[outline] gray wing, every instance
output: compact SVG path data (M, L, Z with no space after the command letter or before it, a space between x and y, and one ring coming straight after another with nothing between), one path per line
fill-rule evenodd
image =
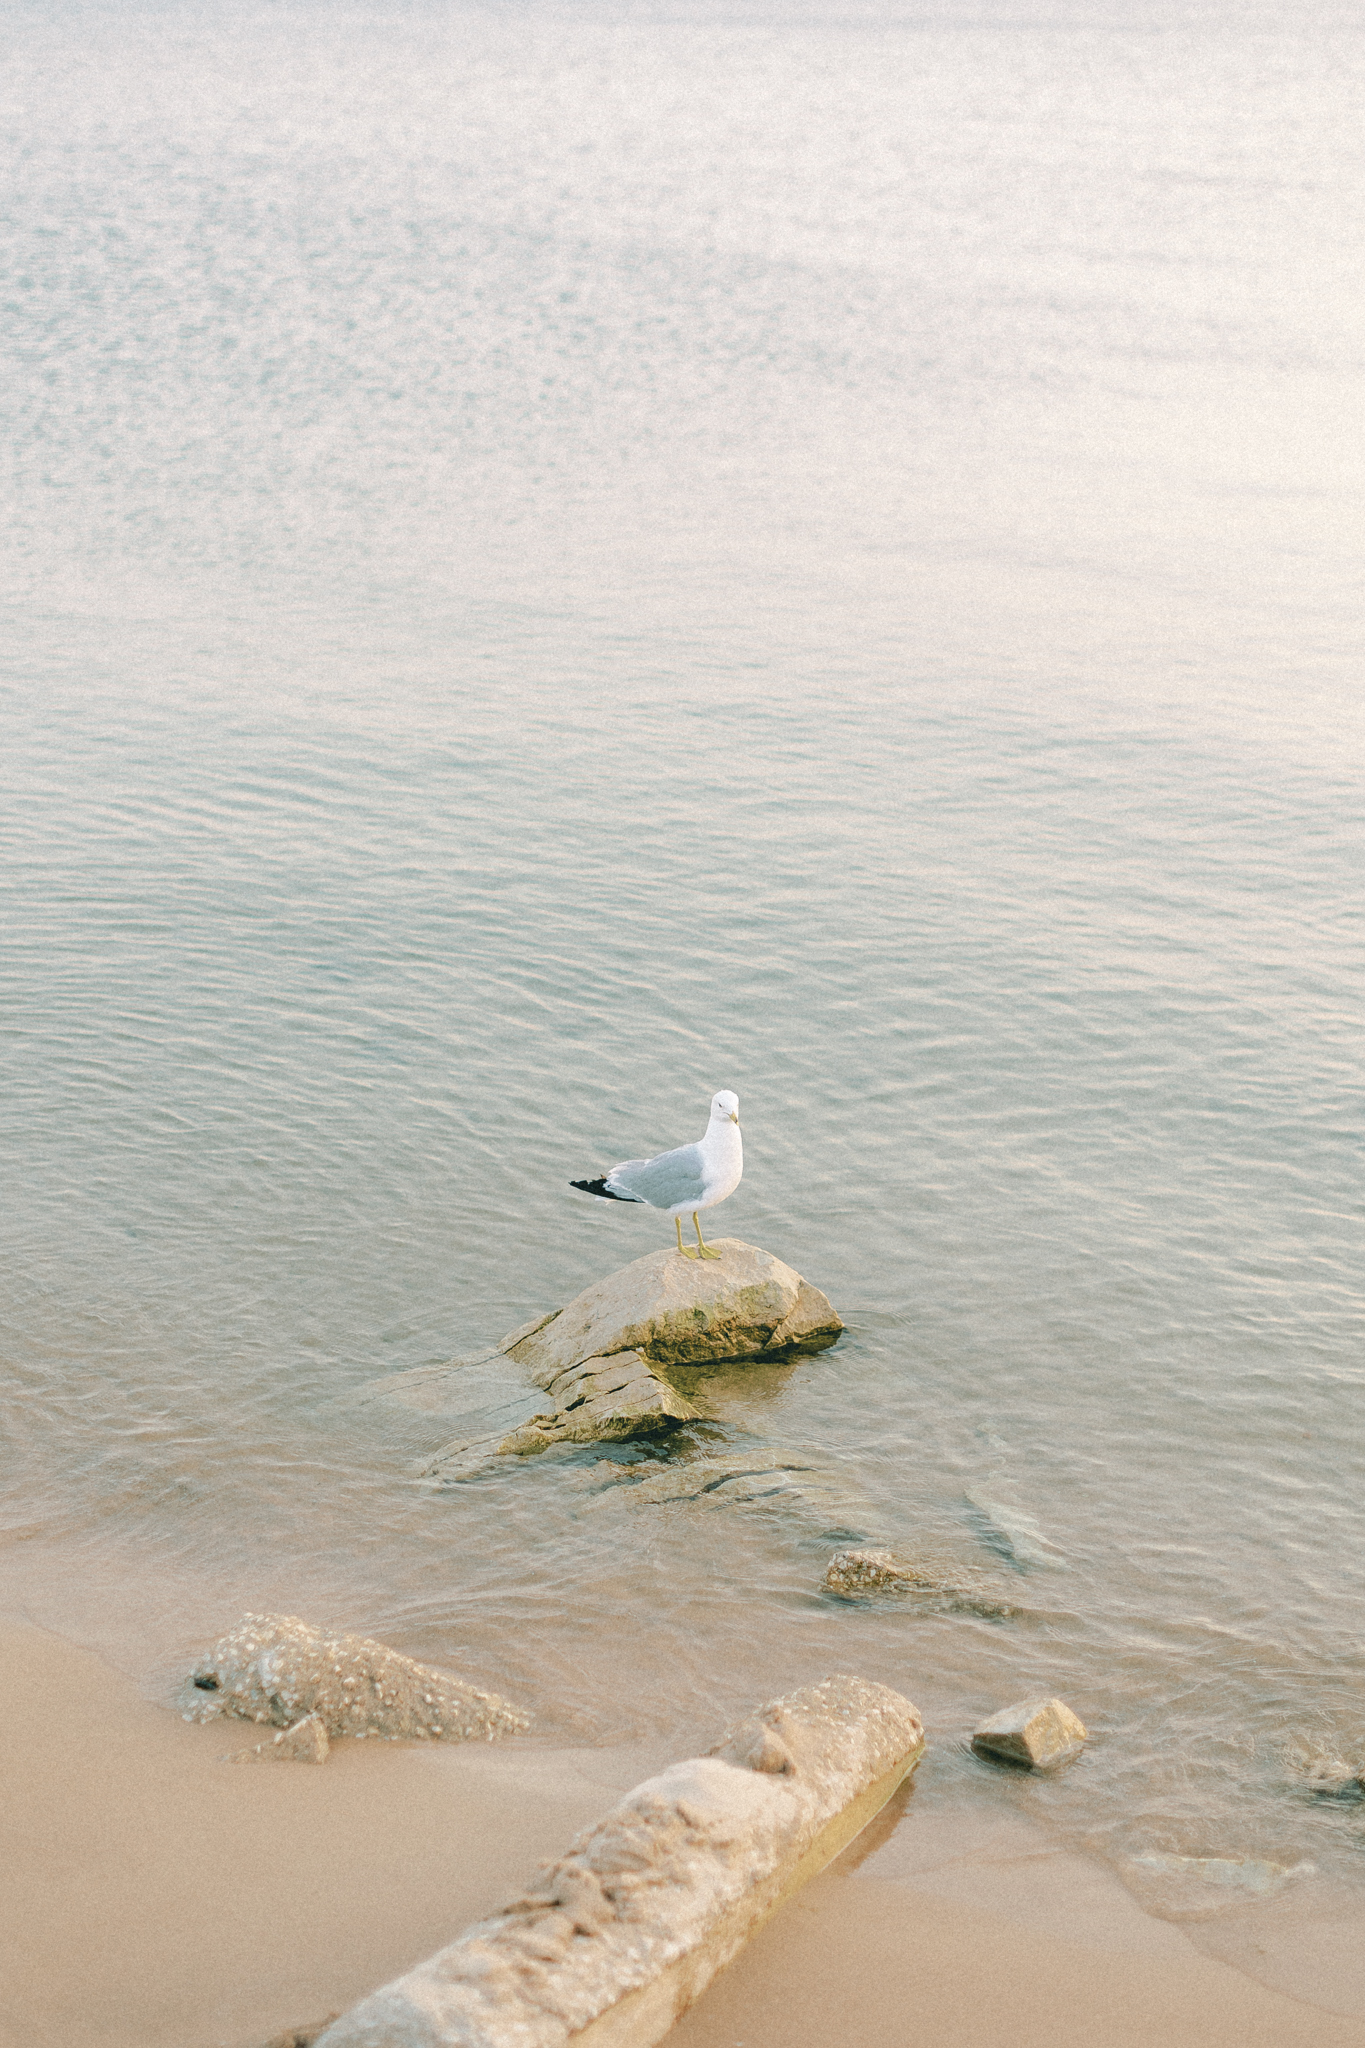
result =
M706 1189L701 1145L692 1144L663 1153L652 1159L624 1162L614 1167L606 1177L607 1188L629 1198L662 1209L684 1204L699 1204Z

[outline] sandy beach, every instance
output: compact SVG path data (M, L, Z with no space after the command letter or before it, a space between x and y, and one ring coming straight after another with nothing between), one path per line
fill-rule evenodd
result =
M259 2048L277 2032L336 2011L440 1945L497 1902L628 1787L669 1760L660 1750L339 1743L325 1768L278 1764L233 1767L221 1759L257 1738L247 1723L186 1724L96 1657L35 1629L9 1626L0 1663L10 1752L0 1842L6 1950L0 1994L0 2041L15 2048ZM1357 1923L1305 1927L1290 1909L1262 1908L1250 1933L1244 1910L1191 1934L1146 1915L1103 1865L1056 1851L1015 1813L986 1828L917 1802L912 1786L842 1859L772 1922L675 2030L679 2048L886 2048L928 2039L938 2048L1125 2048L1142 2044L1339 2048L1365 2043L1365 1984ZM1208 1951L1211 1940L1255 1965L1256 1976Z

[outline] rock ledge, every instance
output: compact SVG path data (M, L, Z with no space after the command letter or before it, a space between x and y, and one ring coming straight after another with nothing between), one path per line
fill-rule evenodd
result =
M919 1715L899 1693L854 1677L836 1676L768 1705L728 1734L710 1755L678 1764L639 1786L536 1876L523 1894L444 1950L355 2006L321 2037L319 2048L585 2048L652 2048L759 1925L862 1830L918 1760L924 1741Z

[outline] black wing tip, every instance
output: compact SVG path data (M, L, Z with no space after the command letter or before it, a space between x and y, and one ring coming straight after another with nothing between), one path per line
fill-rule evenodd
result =
M577 1180L569 1182L570 1186L600 1198L611 1200L628 1200L632 1198L619 1196L608 1188L605 1175L594 1180Z

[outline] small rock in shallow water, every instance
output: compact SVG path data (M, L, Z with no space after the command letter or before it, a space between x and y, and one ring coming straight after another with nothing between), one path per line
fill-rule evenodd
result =
M911 1567L888 1551L876 1549L848 1549L835 1552L827 1568L824 1582L827 1590L848 1597L871 1593L908 1591L924 1583Z
M599 1504L622 1502L632 1509L659 1508L722 1515L734 1510L773 1512L806 1524L833 1541L850 1538L865 1528L872 1504L851 1489L841 1469L816 1464L800 1453L785 1454L771 1450L717 1451L705 1446L670 1461L617 1468L616 1476L597 1491Z
M980 1755L1008 1760L1038 1770L1053 1769L1079 1755L1087 1739L1087 1730L1076 1715L1059 1699L1022 1702L1003 1710L985 1721L972 1733L971 1748Z
M1013 1604L995 1594L983 1578L967 1570L910 1563L885 1549L840 1549L831 1557L824 1579L825 1589L841 1598L854 1600L885 1595L914 1595L937 1606L997 1619L1017 1612Z
M187 1719L206 1721L226 1714L291 1730L304 1717L317 1717L327 1736L362 1735L458 1740L485 1739L526 1730L527 1718L503 1700L375 1642L352 1635L329 1636L293 1617L249 1614L202 1659L181 1693Z

